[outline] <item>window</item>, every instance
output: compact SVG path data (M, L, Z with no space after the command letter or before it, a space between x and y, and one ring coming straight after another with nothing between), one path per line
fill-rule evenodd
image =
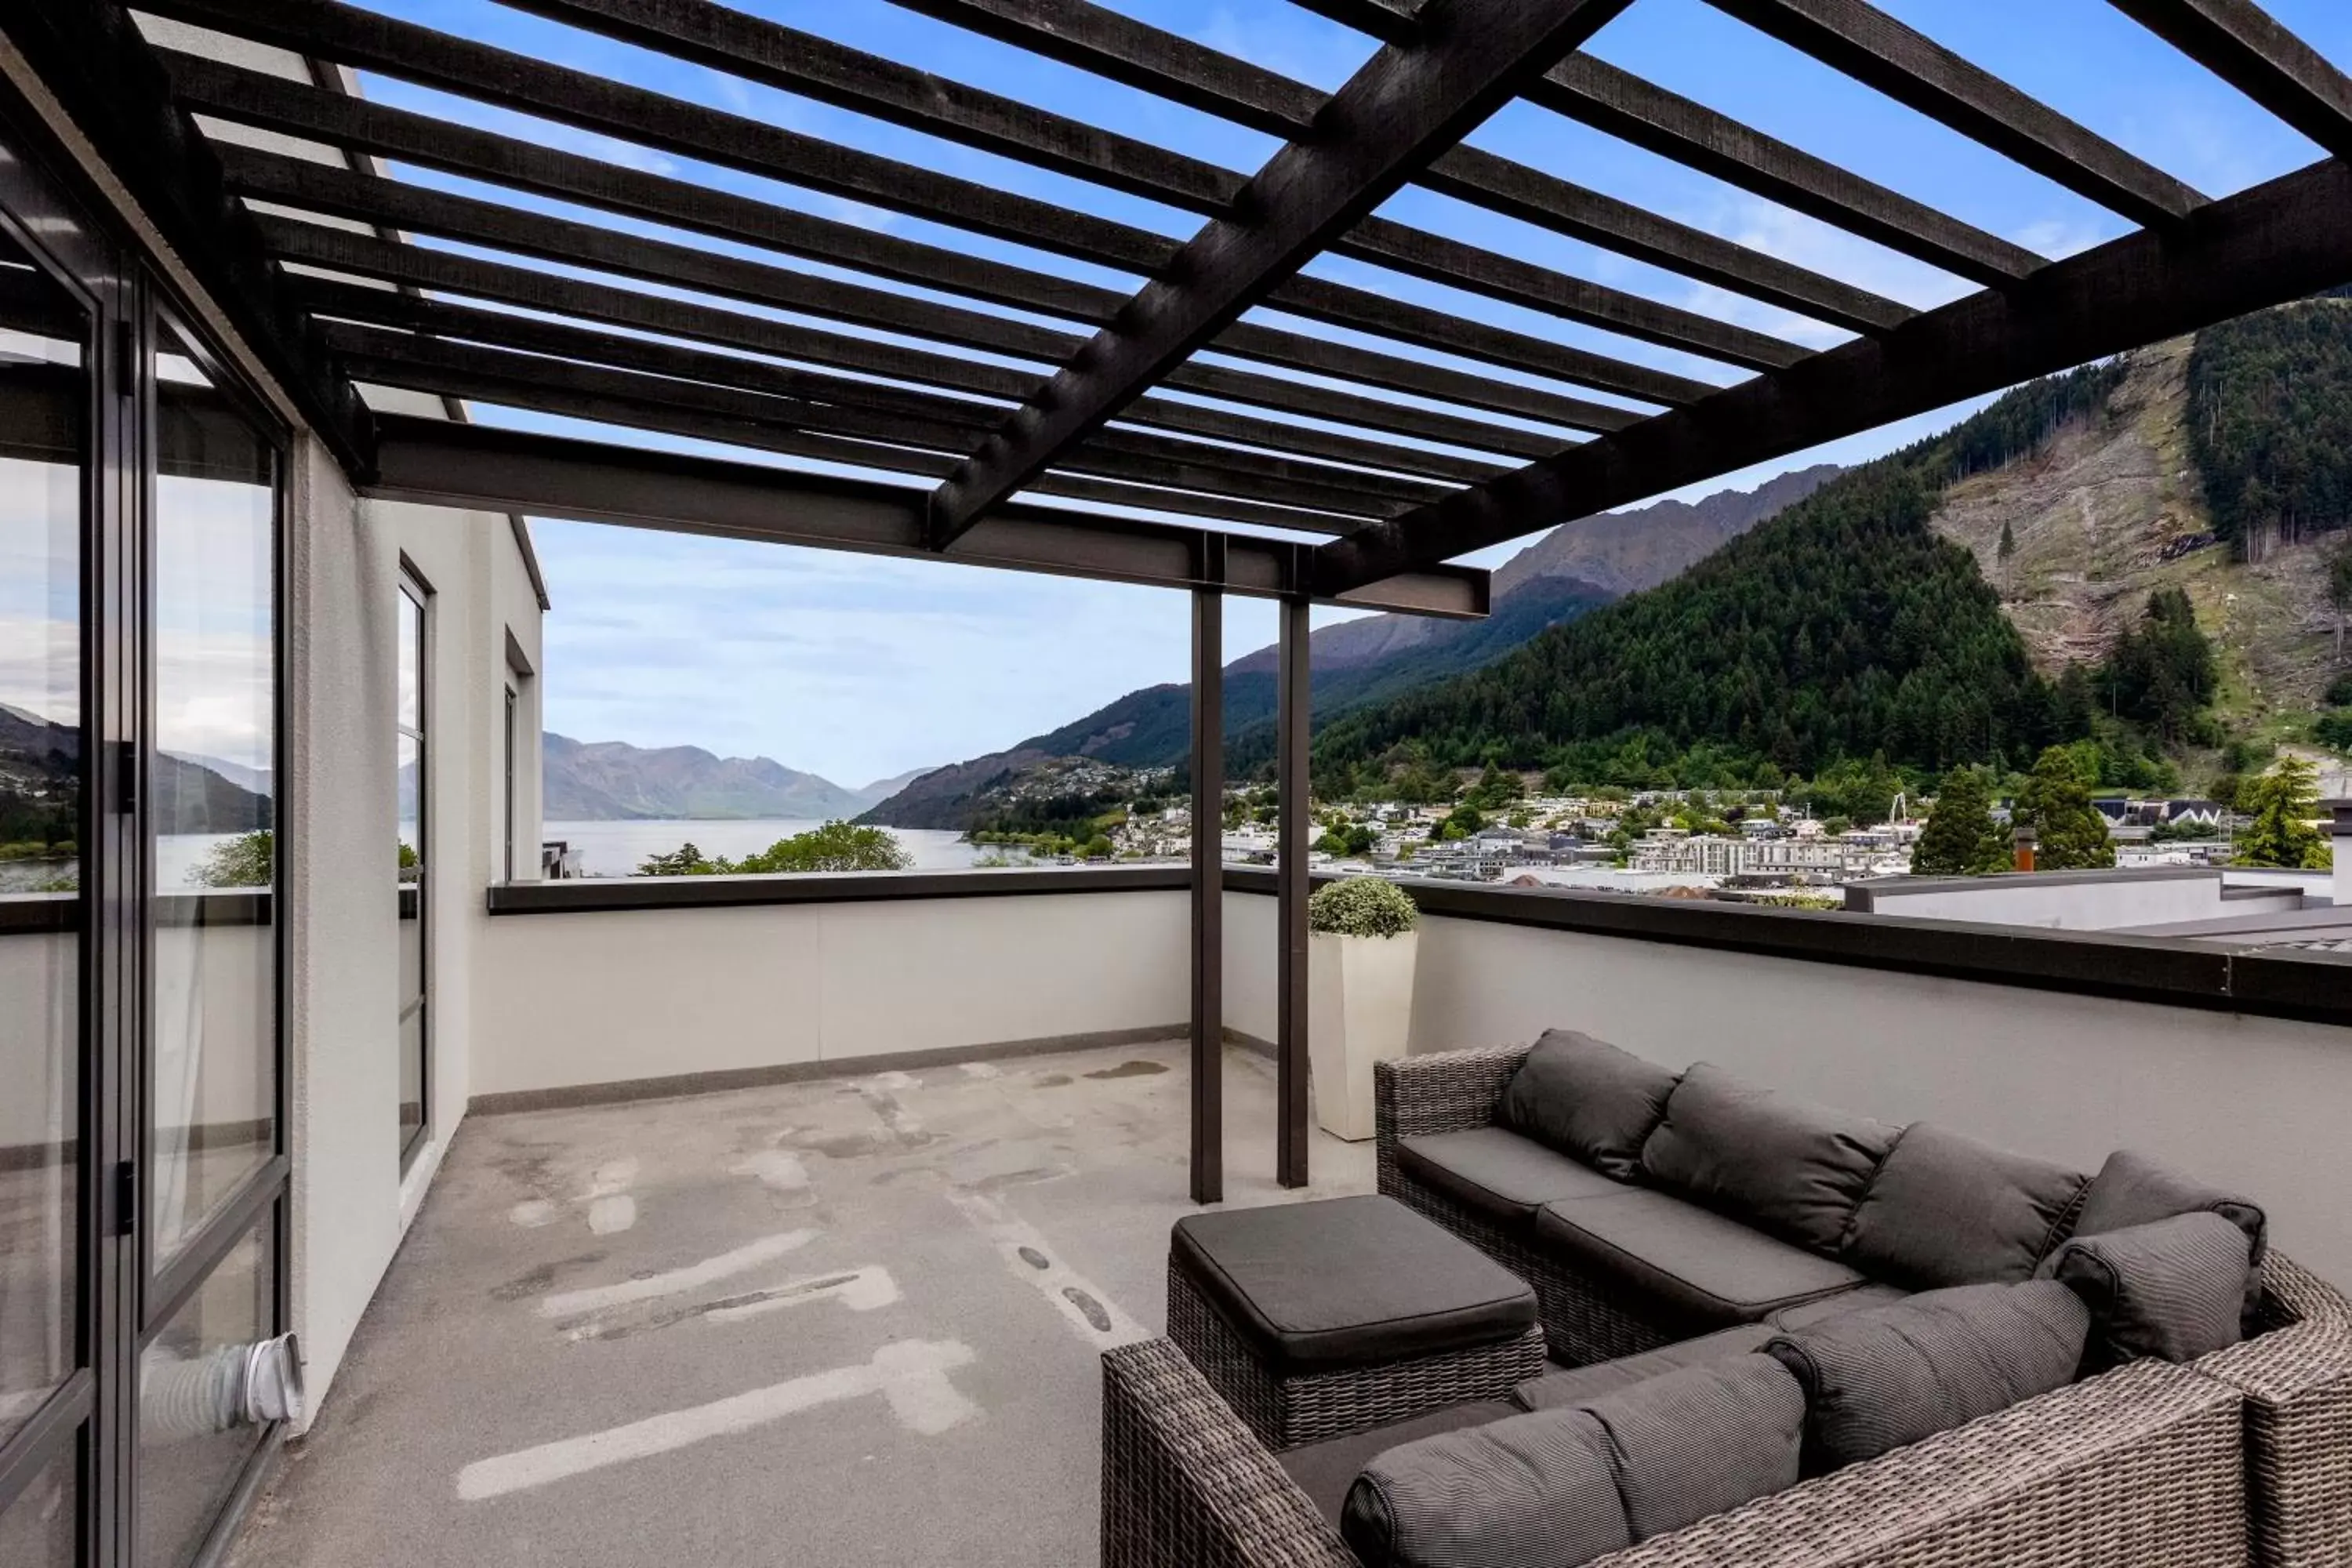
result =
M398 1146L404 1166L420 1145L426 1129L426 990L428 906L427 878L429 778L426 752L429 591L412 574L404 572L396 597L398 671L395 719L398 814L397 873L399 965L398 1040L399 1064Z
M502 833L502 860L501 879L509 882L515 880L516 844L520 830L517 805L519 796L518 716L518 691L510 682L504 687L503 737Z

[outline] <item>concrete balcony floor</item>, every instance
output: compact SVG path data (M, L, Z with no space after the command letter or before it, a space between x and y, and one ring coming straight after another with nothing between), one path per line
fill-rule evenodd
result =
M424 1209L364 1321L314 1431L296 1444L230 1559L241 1568L328 1564L772 1565L1077 1564L1096 1560L1099 1352L1162 1329L1168 1226L1188 1211L1185 1047L1173 1041L608 1106L476 1118L461 1127ZM1288 1194L1273 1184L1274 1073L1264 1058L1229 1048L1225 1067L1228 1201L1244 1205L1370 1190L1372 1149L1316 1135L1310 1193Z

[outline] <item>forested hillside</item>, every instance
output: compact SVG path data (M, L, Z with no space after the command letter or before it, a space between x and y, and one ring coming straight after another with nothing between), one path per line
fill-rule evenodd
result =
M1546 633L1487 668L1334 721L1318 743L1318 773L1342 792L1407 763L1465 765L1490 761L1607 783L1633 752L1642 773L1675 773L1695 749L1717 776L1814 773L1839 760L1882 755L1893 763L1936 771L1959 762L2012 761L2087 731L2086 702L2035 673L2021 640L1968 552L1937 536L1928 522L1941 491L1957 479L2028 453L2067 421L2097 415L2121 373L2105 364L2021 387L1950 432L1839 478L1672 581Z
M2215 530L2243 559L2261 560L2277 544L2293 544L2310 533L2338 529L2352 521L2352 300L2331 297L2249 316L2200 333L2189 369L2189 434Z

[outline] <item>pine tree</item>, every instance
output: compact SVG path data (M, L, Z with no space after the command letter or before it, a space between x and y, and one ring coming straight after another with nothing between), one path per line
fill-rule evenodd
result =
M2020 816L2036 830L2036 868L2051 870L2112 868L2116 857L2104 819L2090 803L2088 785L2070 748L2052 747L2042 752L2019 799Z
M2010 520L2004 518L1996 552L2001 574L2003 594L2013 596L2012 574L2010 564L2017 551L2017 544Z
M2252 810L2253 821L2238 841L2235 863L2242 866L2325 869L2333 864L2328 841L2310 820L2318 813L2315 768L2308 762L2290 755L2273 773L2243 782L2238 794L2242 808Z
M1912 858L1912 873L1926 876L1979 875L2003 869L2010 862L2006 836L1990 814L1990 783L1983 769L1958 767L1947 773Z

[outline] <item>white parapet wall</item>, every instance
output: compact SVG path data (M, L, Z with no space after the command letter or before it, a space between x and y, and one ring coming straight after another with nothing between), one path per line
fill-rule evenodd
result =
M478 1011L471 1088L478 1099L612 1084L1092 1037L1128 1037L1183 1027L1188 1010L1189 895L1180 888L1131 891L1041 893L533 913L490 919L474 976Z
M2318 879L2259 882L2250 874L2202 867L2116 871L2055 872L1967 878L1890 878L1853 885L1847 889L1847 908L1877 915L2077 931L2130 930L2294 910L2303 906L2305 890L2318 890Z

